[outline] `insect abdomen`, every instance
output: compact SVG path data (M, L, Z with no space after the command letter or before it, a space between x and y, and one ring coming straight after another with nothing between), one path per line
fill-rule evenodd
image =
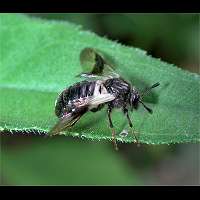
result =
M67 98L68 97L67 101L73 101L75 99L83 98L88 96L92 96L94 92L95 86L95 81L91 82L85 81L81 82L80 82L68 88L68 94Z
M70 109L71 104L72 105L74 100L78 100L78 99L90 96L92 96L94 92L96 82L94 81L89 82L87 81L81 81L83 82L75 83L77 84L71 86L62 92L59 96L56 102L55 109L55 113L58 117L62 117L64 110L69 109Z

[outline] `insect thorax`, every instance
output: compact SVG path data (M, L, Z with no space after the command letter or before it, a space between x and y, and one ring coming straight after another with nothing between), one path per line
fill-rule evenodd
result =
M105 82L105 86L107 90L110 94L113 94L116 98L111 103L110 101L110 106L112 107L121 108L119 107L124 107L127 103L129 99L129 95L131 87L130 84L123 80L119 78L112 78L114 79L109 79Z

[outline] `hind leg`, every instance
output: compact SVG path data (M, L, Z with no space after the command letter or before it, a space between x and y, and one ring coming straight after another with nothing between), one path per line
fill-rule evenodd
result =
M114 127L112 121L111 117L112 107L108 105L108 110L107 111L108 113L109 125L112 132L112 138L115 149L115 150L119 150L118 149L116 141L116 135Z

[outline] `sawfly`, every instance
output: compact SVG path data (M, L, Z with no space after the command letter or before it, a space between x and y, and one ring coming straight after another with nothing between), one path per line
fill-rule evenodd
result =
M71 127L77 123L81 117L89 111L94 112L100 111L104 106L107 106L107 111L109 126L111 130L112 134L112 139L116 150L117 150L116 135L111 115L113 108L120 108L125 115L128 121L129 125L132 129L133 125L129 116L129 110L131 111L138 108L139 103L143 105L146 110L150 113L152 113L152 110L144 104L142 100L143 96L150 92L151 89L159 86L159 83L155 83L150 87L145 90L140 94L137 89L127 81L122 78L105 59L103 55L95 49L91 48L84 48L80 54L80 62L83 68L83 72L77 76L85 78L85 80L77 83L67 88L60 93L55 103L55 113L59 120L57 124L50 130L50 135L55 135ZM136 141L139 142L135 134L134 134Z

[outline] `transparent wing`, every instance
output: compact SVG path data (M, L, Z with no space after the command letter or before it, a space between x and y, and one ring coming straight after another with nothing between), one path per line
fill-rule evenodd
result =
M81 117L85 112L83 113L79 113L75 114L73 113L69 113L61 118L59 120L54 127L50 130L49 134L50 136L59 134L61 132L67 129L68 128L72 127Z
M81 51L80 56L80 61L83 71L84 72L77 76L79 76L87 78L97 78L101 79L101 77L106 78L118 78L120 77L115 71L112 66L108 63L103 55L98 51L92 48L85 48Z
M106 94L102 94L95 96L93 96L90 100L90 108L95 107L99 106L98 105L106 103L111 101L115 99L116 98L112 95L108 93Z

